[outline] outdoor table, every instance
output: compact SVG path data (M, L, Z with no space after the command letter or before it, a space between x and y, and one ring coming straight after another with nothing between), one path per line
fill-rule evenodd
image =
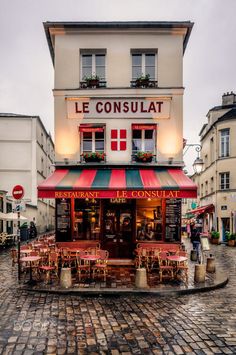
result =
M36 281L34 279L33 281L32 274L32 262L38 261L42 258L38 256L25 256L27 257L23 257L19 260L22 262L29 262L30 266L30 272L28 284L30 285L34 285Z
M34 242L33 247L40 248L44 246L44 244L40 243L35 243Z

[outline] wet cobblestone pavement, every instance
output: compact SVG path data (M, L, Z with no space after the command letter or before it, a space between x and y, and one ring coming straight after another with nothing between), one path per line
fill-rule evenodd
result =
M205 293L191 295L162 297L151 296L88 297L30 292L18 290L15 281L15 272L12 272L9 252L0 252L0 354L28 355L33 354L117 354L142 354L236 354L236 275L236 248L222 246L212 246L212 251L217 256L217 268L230 274L230 280L225 288Z

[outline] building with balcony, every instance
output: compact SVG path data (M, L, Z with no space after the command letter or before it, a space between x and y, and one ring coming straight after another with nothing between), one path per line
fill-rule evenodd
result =
M55 86L53 91L55 103L55 156L56 172L38 188L40 198L55 198L57 207L56 235L57 241L90 240L99 240L104 248L108 249L111 257L131 257L136 244L141 241L180 242L181 216L181 198L196 197L196 187L183 172L183 57L193 25L191 22L83 22L45 22L44 26L55 71Z
M203 217L203 227L205 232L209 232L213 229L219 231L221 236L221 240L225 242L225 232L228 231L232 233L236 233L236 174L235 170L236 158L236 95L233 92L222 95L222 104L209 110L207 117L208 122L204 124L200 132L200 138L202 147L201 156L204 162L204 168L199 177L198 185L199 187L199 209L194 212Z
M12 190L15 185L22 185L25 191L24 199L21 204L23 208L22 214L30 221L35 221L39 233L43 232L47 229L53 229L55 221L55 201L47 199L38 199L37 194L37 185L47 178L54 170L54 144L51 137L47 132L40 118L41 117L6 113L0 113L0 189L5 191L5 197L2 212L9 212L16 207L12 197ZM3 231L9 230L9 222L2 222L2 227ZM14 227L17 228L17 220Z

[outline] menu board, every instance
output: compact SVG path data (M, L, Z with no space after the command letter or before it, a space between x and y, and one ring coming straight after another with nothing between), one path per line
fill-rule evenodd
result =
M59 241L66 241L71 240L71 210L70 199L56 199L56 240Z
M181 240L181 199L167 199L166 202L166 241L172 242L176 242Z

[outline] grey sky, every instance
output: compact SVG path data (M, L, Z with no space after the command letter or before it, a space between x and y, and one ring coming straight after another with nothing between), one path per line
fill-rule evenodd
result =
M83 0L0 0L0 42L1 46L0 65L0 112L9 112L39 115L47 128L53 133L53 98L52 94L53 82L53 68L42 24L43 21L87 21L166 20L189 20L195 23L184 57L184 84L185 88L184 103L184 135L188 142L197 143L199 139L198 134L202 126L206 121L205 115L211 107L221 104L221 96L225 91L236 91L236 23L235 19L236 7L236 0ZM191 173L190 163L195 159L195 152L191 149L185 158L188 169Z

